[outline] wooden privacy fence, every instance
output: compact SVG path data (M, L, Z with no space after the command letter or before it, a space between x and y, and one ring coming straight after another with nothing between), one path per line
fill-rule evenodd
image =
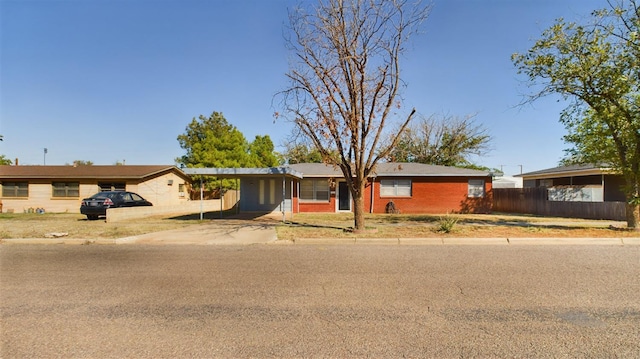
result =
M622 221L626 219L625 210L625 202L581 202L559 201L549 201L548 196L547 189L543 187L535 188L493 188L493 211L499 212L531 214L547 216L592 219L618 220Z

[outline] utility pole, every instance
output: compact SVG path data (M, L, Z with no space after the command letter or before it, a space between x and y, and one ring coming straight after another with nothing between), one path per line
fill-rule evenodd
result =
M517 166L520 168L520 174L524 173L523 172L523 165L505 165L502 164L498 166L500 166L500 172L504 173L503 168L506 166L508 167Z
M46 164L46 154L48 153L48 149L46 148L44 148L43 163L45 166Z

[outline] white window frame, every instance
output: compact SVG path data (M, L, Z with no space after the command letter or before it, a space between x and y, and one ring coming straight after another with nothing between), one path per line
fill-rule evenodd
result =
M328 179L324 178L322 179L302 179L300 182L300 189L299 198L301 202L330 202L330 194L329 183ZM312 198L307 198L303 197L303 192L310 192ZM309 187L311 188L304 188Z
M403 197L412 197L412 179L386 179L384 180L380 180L380 198Z
M468 193L467 197L470 198L484 198L485 194L485 180L483 179L469 179L468 182Z

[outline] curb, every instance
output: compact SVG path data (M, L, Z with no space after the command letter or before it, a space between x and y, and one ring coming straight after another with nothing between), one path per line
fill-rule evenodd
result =
M351 245L355 244L384 245L491 245L512 245L516 246L535 245L607 245L630 246L640 246L640 237L598 238L557 238L531 237L509 238L477 238L455 237L431 237L427 238L301 238L293 240L280 240L272 237L269 241L259 243L284 245L288 244L299 245L315 245L319 244L332 245ZM70 238L26 238L0 239L0 244L46 244L50 245L59 244L73 245L108 244L114 245L135 244L140 240L142 236L131 236L114 239L92 239ZM181 244L186 245L203 244L207 245L213 243L196 243L192 241L186 241L182 243L171 240L171 244Z
M53 245L57 244L74 245L106 244L117 244L117 239L92 239L70 238L14 238L12 239L1 239L0 243L5 244L40 244Z
M640 238L631 237L625 238L548 238L541 237L515 238L477 238L455 237L435 237L431 238L301 238L290 241L296 245L319 244L332 244L337 245L360 244L387 245L607 245L630 246L636 246L640 245Z
M624 238L510 238L509 243L513 245L573 245L577 244L586 245L633 245L633 242L627 243Z

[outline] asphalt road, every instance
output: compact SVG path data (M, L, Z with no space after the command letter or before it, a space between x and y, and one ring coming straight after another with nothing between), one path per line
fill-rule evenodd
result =
M340 357L410 358L523 357L640 358L640 246L431 246L321 245L181 246L138 245L0 245L1 358L137 358Z

